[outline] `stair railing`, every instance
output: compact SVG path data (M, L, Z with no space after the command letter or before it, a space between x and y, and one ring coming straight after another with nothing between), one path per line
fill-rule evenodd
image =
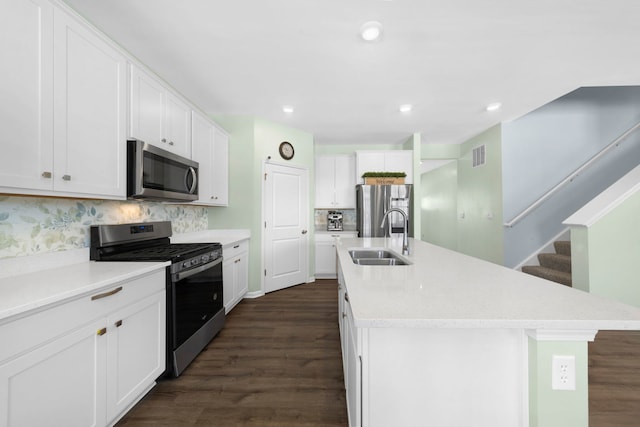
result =
M638 122L615 139L609 144L569 175L563 180L557 184L516 216L510 221L503 224L506 227L512 227L537 208L562 188L571 182L587 169L610 151L620 145L627 137L640 128L640 122Z

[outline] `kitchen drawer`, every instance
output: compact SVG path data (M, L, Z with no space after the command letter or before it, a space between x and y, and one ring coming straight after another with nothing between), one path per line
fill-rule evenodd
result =
M230 259L234 258L240 254L248 251L249 243L248 239L238 242L223 247L223 257L226 259Z
M0 362L24 352L32 348L50 341L61 335L78 328L90 322L118 309L164 289L166 281L165 269L125 282L119 282L99 289L77 299L64 302L18 319L0 326Z

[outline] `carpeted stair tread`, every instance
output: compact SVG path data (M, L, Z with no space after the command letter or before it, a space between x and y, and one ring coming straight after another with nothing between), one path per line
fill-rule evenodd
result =
M541 266L523 266L522 269L523 272L529 274L549 280L568 286L572 286L571 274L566 272L556 270Z
M538 254L538 258L540 266L546 267L552 269L568 273L571 274L571 256L562 254L552 253L542 253Z
M571 243L570 241L566 241L562 240L564 241L555 241L554 244L554 248L556 253L559 254L571 256Z

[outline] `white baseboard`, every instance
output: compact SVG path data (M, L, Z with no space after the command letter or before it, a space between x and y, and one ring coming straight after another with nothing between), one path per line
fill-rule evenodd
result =
M247 293L242 297L245 298L249 299L258 298L263 296L266 294L262 291L252 291Z

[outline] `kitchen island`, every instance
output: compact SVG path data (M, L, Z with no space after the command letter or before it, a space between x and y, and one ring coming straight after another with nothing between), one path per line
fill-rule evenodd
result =
M640 330L640 309L599 297L417 240L410 240L410 256L401 256L401 239L341 239L337 244L340 291L340 325L350 426L414 426L425 425L448 426L588 426L587 342L593 340L598 330ZM410 265L383 266L355 265L349 253L351 248L390 248ZM569 375L559 374L553 369L554 360L569 363ZM558 381L552 383L553 373Z

